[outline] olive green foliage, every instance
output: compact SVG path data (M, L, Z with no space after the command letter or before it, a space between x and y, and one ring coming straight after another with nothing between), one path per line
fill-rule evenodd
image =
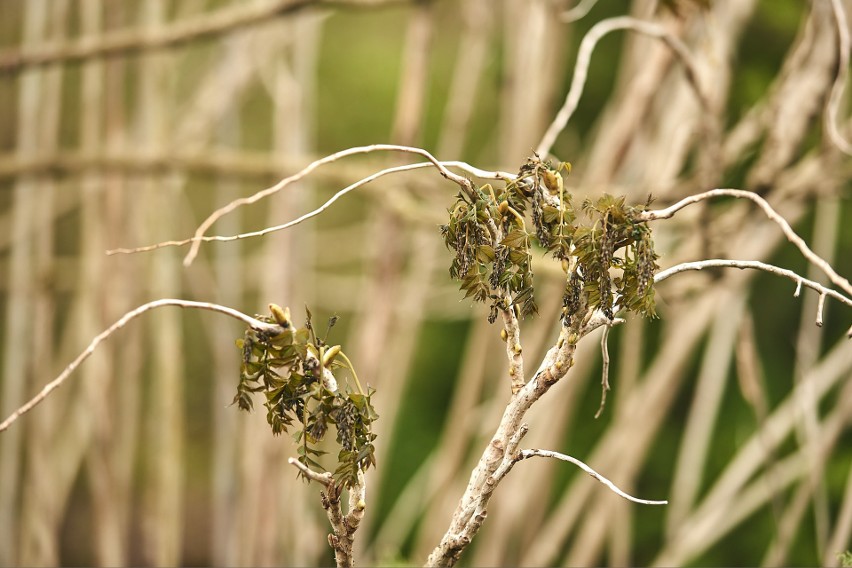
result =
M852 552L848 551L845 551L837 555L838 560L839 559L840 563L843 568L848 568L852 567Z
M440 227L447 248L455 253L450 269L450 275L461 282L461 290L478 302L490 302L489 321L494 322L499 310L513 308L522 317L536 312L531 265L533 240L555 258L560 260L566 273L566 286L563 298L563 323L570 326L572 315L580 312L580 303L584 300L589 308L601 310L611 320L619 307L652 318L655 314L653 275L658 269L650 228L638 216L648 205L627 206L624 198L605 194L594 202L586 200L578 209L572 202L570 194L565 190L561 171L570 172L570 164L553 165L534 157L521 167L518 177L497 191L489 183L475 190L475 197L461 193L450 211L449 223ZM534 229L527 230L525 216L529 209Z
M372 389L364 391L348 359L338 346L327 346L325 340L317 338L308 309L305 327L297 329L290 323L289 310L270 304L271 316L257 316L261 321L280 324L282 331L275 336L249 328L236 343L242 354L240 377L234 402L242 410L251 411L253 407L252 393L263 392L266 398L267 420L275 436L293 428L293 437L298 445L299 461L313 470L326 471L318 461L325 452L316 447L325 437L331 424L337 431L336 441L340 448L333 477L339 485L351 487L357 482L358 470L364 471L376 463L374 442L376 435L371 432L371 425L378 417L371 403ZM333 371L347 366L354 383L354 390L347 381L337 384ZM338 318L329 319L329 331Z

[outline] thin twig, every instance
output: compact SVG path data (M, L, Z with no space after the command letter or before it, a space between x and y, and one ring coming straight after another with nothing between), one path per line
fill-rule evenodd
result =
M679 210L691 204L715 197L726 196L749 199L758 205L772 221L776 223L790 242L794 244L808 260L823 271L833 283L841 288L848 294L852 295L852 284L846 279L837 274L830 264L812 251L805 241L796 233L785 219L773 209L771 205L758 194L748 191L736 189L714 189L709 191L687 197L665 209L646 211L640 214L640 219L647 221L670 218Z
M608 325L604 327L601 338L602 368L602 381L601 379L602 393L601 400L599 408L594 417L595 419L599 418L605 406L608 391L610 390L610 385L608 380L610 361L608 349L608 337L611 327Z
M110 33L97 38L86 38L74 44L53 43L34 49L23 51L10 49L0 52L0 73L13 72L25 67L41 66L61 62L77 62L89 59L123 55L137 51L167 48L189 43L195 40L210 38L239 31L247 27L263 23L273 18L298 12L306 8L337 7L365 8L410 3L410 0L270 0L266 2L249 5L242 3L205 15L179 22L154 33L143 30L123 30Z
M571 456L550 450L530 449L519 452L514 461L516 462L533 457L546 457L553 458L568 462L577 466L618 495L630 501L641 504L652 505L665 505L669 502L665 500L647 500L634 497L621 490L612 482L581 461Z
M319 207L293 220L283 224L269 227L256 231L229 236L196 236L188 239L167 241L141 247L112 249L105 252L109 255L118 254L128 254L148 251L170 246L181 246L192 243L209 242L225 242L260 236L292 227L318 215L327 209L341 197L358 188L385 175L429 167L435 167L432 162L419 163L384 169L360 180L340 190ZM442 166L457 167L479 177L490 179L510 180L515 176L502 172L490 172L476 168L462 162L449 162L441 162ZM252 198L241 198L247 200ZM188 261L193 261L194 257Z
M817 327L823 327L823 316L825 300L826 297L825 292L819 295L817 308L817 312L816 319L815 323Z
M708 112L710 105L699 85L697 68L692 56L684 43L661 25L626 16L604 20L596 24L584 37L580 46L570 88L563 105L544 135L536 150L537 155L544 157L549 153L557 137L564 129L577 107L585 85L592 53L598 42L610 32L627 29L660 39L668 46L683 63L688 81L693 88L704 110Z
M319 483L327 487L332 487L334 483L333 475L329 472L318 473L293 457L288 458L288 463L298 469L306 478Z
M466 178L452 172L429 152L419 148L386 144L378 144L368 146L354 147L329 155L313 162L300 171L251 196L235 200L212 213L198 228L192 238L176 241L167 241L144 247L129 249L114 249L107 254L142 252L168 246L182 246L191 243L191 247L183 262L185 266L189 266L197 255L201 241L227 241L254 236L260 236L293 225L270 227L261 231L228 237L205 237L204 234L217 220L241 206L251 204L276 193L291 184L303 178L319 167L348 156L379 151L391 151L418 154L427 158L445 178L457 184L473 199L473 184ZM341 195L380 176L390 173L423 167L423 165L413 165L387 169L367 177L338 193ZM501 179L503 174L494 172L493 174ZM458 166L461 162L451 162L451 165ZM476 169L477 173L487 173L481 170Z
M852 307L852 300L833 289L827 288L819 283L802 277L793 271L758 261L729 260L725 259L709 259L700 261L682 263L657 273L654 278L655 284L677 274L688 271L697 271L709 268L728 267L742 269L757 269L788 278L793 281L801 284L818 292L822 295L829 296L847 305Z
M100 343L108 338L115 332L140 315L152 309L167 306L174 306L207 310L218 312L242 321L255 330L270 333L280 333L282 328L277 325L263 322L231 308L217 304L176 299L160 299L142 305L135 309L128 312L107 329L94 338L86 349L73 361L65 368L59 376L49 383L35 396L8 416L0 425L0 432L5 430L20 417L31 410L45 399L52 391L61 386L77 367L91 355Z
M581 19L587 15L597 2L597 0L581 0L580 2L569 10L563 12L560 16L561 20L566 23L572 23Z
M838 125L842 96L847 76L852 43L850 39L847 16L841 0L830 0L837 25L839 59L835 79L831 89L829 99L824 111L824 123L830 139L841 151L848 155L852 155L852 143L845 139L839 130Z

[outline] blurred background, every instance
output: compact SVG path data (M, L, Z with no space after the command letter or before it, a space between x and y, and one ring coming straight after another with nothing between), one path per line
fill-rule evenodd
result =
M607 192L662 206L714 186L758 190L841 275L852 276L852 163L827 139L823 112L839 65L837 23L829 0L582 0L342 0L0 0L0 409L3 419L57 375L99 333L127 311L149 300L171 297L223 303L249 314L265 313L268 301L290 306L301 324L306 304L318 322L339 315L328 341L343 344L363 380L376 388L378 468L368 474L367 515L355 543L361 565L419 565L438 542L510 395L504 349L485 307L460 298L438 230L458 189L430 169L385 177L343 198L322 215L287 231L238 242L205 244L191 267L181 265L185 247L107 257L105 250L189 237L208 213L238 197L251 195L329 153L369 143L411 144L486 169L516 170L529 157L567 93L581 37L599 20L627 14L658 22L680 37L692 53L710 108L701 108L678 60L661 42L623 31L610 34L597 45L577 112L552 151L574 165L566 184L577 202ZM852 310L828 299L822 328L816 327L817 295L769 274L722 270L681 275L658 286L658 320L631 319L609 335L611 393L601 418L593 419L600 401L601 353L598 333L581 342L575 369L531 410L525 446L575 455L639 498L671 500L667 508L629 504L567 463L534 459L518 465L495 493L484 528L461 560L463 565L837 565L852 535L852 345L846 338ZM333 563L317 487L300 481L285 460L297 451L289 437L272 437L262 409L249 416L230 406L238 380L240 323L213 313L165 308L135 320L101 347L62 388L0 436L0 565L325 565ZM692 207L654 226L661 267L704 258L760 259L823 280L753 203L720 200ZM404 154L371 153L326 165L283 192L223 217L208 233L230 235L286 222L318 206L339 189L382 168L412 161ZM562 270L540 253L534 260L539 316L522 322L527 368L534 368L558 333ZM844 95L839 118L841 133L849 126Z

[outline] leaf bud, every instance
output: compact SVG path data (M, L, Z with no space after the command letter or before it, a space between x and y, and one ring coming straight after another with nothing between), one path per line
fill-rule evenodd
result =
M283 327L287 328L291 325L290 316L290 312L289 307L283 308L274 303L270 303L268 307L276 322Z
M542 172L542 176L544 184L551 193L558 194L563 188L563 178L557 173L546 169Z
M333 362L336 357L341 351L341 345L334 345L324 352L322 363L324 367L328 367Z
M501 339L501 340L505 342L508 338L508 334L505 328L503 328L500 333Z

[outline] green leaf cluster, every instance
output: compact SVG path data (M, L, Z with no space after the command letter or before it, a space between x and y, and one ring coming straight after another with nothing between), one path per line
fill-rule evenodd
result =
M475 200L464 194L459 194L457 200L451 209L448 223L440 228L447 248L456 254L449 269L451 277L461 282L461 290L465 292L465 298L470 297L479 302L491 302L489 321L493 322L496 318L498 309L516 307L521 317L537 312L533 291L533 276L531 268L531 238L526 229L523 214L526 198L517 185L509 185L497 193L491 185L486 184L475 191Z
M489 321L494 322L498 308L505 308L504 297L523 316L536 312L531 265L532 239L561 263L567 275L563 300L563 322L568 326L582 304L590 309L601 309L611 320L617 307L650 317L655 315L653 276L658 269L650 227L638 216L648 205L627 206L624 197L604 195L594 202L586 201L577 209L564 187L562 171L570 172L570 164L564 163L557 166L533 156L520 169L517 178L498 191L488 184L476 189L475 199L461 193L449 211L449 222L440 228L446 245L455 255L450 267L450 276L460 281L466 296L480 302L491 302ZM533 231L526 230L527 211L532 223Z
M336 441L340 448L334 478L339 485L351 488L357 481L358 472L376 465L374 441L376 437L371 431L371 425L378 417L371 401L374 389L363 391L348 359L338 346L329 347L324 340L317 338L312 325L310 310L305 328L295 328L289 321L289 312L270 304L273 316L258 316L258 320L279 325L282 332L274 335L249 328L236 343L241 353L240 377L233 403L243 410L253 410L252 394L264 393L268 422L274 435L291 431L298 448L298 460L313 470L327 471L318 460L326 453L317 447L333 425L336 430ZM327 382L323 380L323 373L331 373L343 367L348 367L355 382L354 389L346 380L334 390L329 390ZM329 329L336 322L336 317L330 320Z

